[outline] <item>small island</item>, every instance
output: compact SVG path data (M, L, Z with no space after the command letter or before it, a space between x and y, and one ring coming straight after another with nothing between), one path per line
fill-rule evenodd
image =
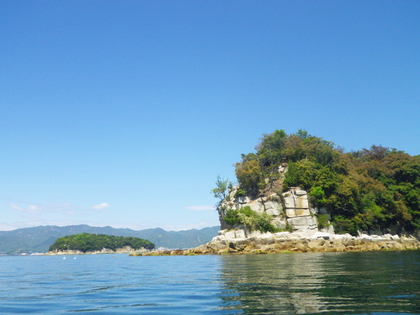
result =
M234 164L237 184L218 177L216 187L211 191L218 200L216 207L222 229L211 242L193 249L152 252L143 255L235 254L298 252L333 252L420 249L420 155L412 156L400 150L374 145L369 149L347 152L332 142L311 135L304 130L288 135L282 130L277 130L270 134L264 134L254 153L242 154L241 161Z
M155 248L155 245L149 241L136 237L128 237L100 234L82 233L80 234L70 235L58 238L50 247L48 255L80 254L109 253L122 253L141 252L151 250Z

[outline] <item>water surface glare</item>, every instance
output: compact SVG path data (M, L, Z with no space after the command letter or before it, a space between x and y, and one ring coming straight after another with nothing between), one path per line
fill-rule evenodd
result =
M54 314L73 313L120 314L324 314L373 314L378 315L401 314L420 314L420 251L405 251L399 252L343 253L322 253L222 256L187 256L131 257L125 254L115 255L90 255L68 256L40 256L0 257L0 314Z

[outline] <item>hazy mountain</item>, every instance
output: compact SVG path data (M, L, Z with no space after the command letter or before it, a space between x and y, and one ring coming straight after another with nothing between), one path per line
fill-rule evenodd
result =
M5 254L10 255L24 253L43 252L47 252L51 244L59 237L86 232L87 233L103 234L119 236L130 236L143 238L152 242L158 247L175 248L186 248L195 247L208 242L215 236L220 228L219 226L204 228L199 230L195 229L180 231L166 231L160 228L156 228L137 231L125 228L99 227L93 227L86 225L63 226L65 227L51 226L43 226L28 228L24 228L11 231L0 231L0 254Z

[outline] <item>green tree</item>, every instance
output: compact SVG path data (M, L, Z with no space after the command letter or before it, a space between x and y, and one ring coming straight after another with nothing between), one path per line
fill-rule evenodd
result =
M273 169L269 166L277 165L282 162L283 159L282 150L284 146L287 139L287 134L282 130L277 130L270 134L264 134L260 142L256 147L257 153L257 158L262 166L263 166L271 172Z
M249 161L244 161L241 163L236 163L235 173L241 188L248 192L248 193L253 194L257 193L259 188L258 184L262 181L262 174L260 164L255 160L251 160Z
M258 213L252 210L249 206L245 206L239 210L235 210L231 209L227 210L224 219L227 224L232 227L240 224L252 230L258 230L262 232L275 232L280 230L276 228L271 224L272 217L266 213Z
M227 180L222 179L220 176L218 176L216 182L216 187L211 190L211 193L213 193L214 197L219 199L221 201L226 198L227 195L232 188L232 183Z

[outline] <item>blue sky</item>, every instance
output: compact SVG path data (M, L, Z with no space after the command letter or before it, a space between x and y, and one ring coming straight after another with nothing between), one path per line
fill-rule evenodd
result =
M420 81L420 1L414 1L123 1L37 1L3 0L0 6L0 231L32 226L83 224L141 229L159 227L169 230L196 228L218 225L217 213L212 207L217 202L210 193L218 176L235 181L233 163L240 160L241 153L252 153L262 134L283 128L289 134L301 129L344 147L347 151L365 148L375 144L402 150L412 155L419 155Z

